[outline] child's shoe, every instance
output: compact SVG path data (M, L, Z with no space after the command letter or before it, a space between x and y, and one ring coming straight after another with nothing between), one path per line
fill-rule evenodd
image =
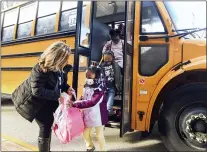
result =
M87 151L85 152L93 152L95 149L95 147L91 148L93 149L87 149Z

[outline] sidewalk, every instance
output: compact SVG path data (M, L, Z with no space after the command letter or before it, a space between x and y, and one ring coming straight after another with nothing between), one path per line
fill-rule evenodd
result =
M2 136L1 139L1 151L38 151L38 149L34 146L28 144L22 141L6 136Z

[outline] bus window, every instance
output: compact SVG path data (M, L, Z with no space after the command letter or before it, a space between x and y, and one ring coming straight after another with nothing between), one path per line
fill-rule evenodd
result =
M17 9L12 9L14 10L11 10L7 12L5 12L5 14L3 26L3 32L2 41L8 41L13 39L14 31L14 25L16 24L17 20L18 13Z
M140 67L139 71L141 75L146 76L151 76L157 73L160 68L168 62L168 46L166 45L156 45L152 46L148 45L149 46L140 46Z
M147 2L142 2L141 15L142 13L141 18L141 25L142 23L141 28L142 26L141 32L142 34L147 33L165 33L164 27L162 23L161 19L159 15L156 7L154 2L150 2L151 1Z
M59 11L60 5L60 1L41 1L39 2L38 17L42 17L48 15L53 14Z
M59 29L60 31L71 30L75 30L76 26L76 22L77 10L77 2L75 1L63 1L61 13L60 25L60 29Z
M81 46L89 48L89 44L90 30L90 24L91 8L90 10L91 6L91 2L85 1L83 1L82 16L81 23L82 21L81 25L81 29L80 44Z
M38 16L36 28L36 35L52 33L55 31L56 15L56 14L59 10L60 6L60 1L43 1L39 2Z
M17 38L21 38L31 36L32 26L32 22L35 18L36 11L36 7L37 3L34 3L30 4L21 8L20 9L19 21L18 26L17 34Z
M98 17L107 16L112 14L123 13L125 10L125 2L119 1L110 1L112 2L108 1L110 2L97 2L97 8L96 17Z
M77 8L77 1L63 1L62 6L62 11L69 10L70 9Z

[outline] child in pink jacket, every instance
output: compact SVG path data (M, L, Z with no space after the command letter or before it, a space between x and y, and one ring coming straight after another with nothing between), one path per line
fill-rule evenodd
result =
M98 140L101 152L102 151L106 151L106 145L103 130L105 123L106 125L108 121L107 102L105 94L105 90L103 86L99 82L99 70L94 66L88 69L86 73L86 84L84 88L84 93L82 99L84 100L77 101L70 106L72 106L78 108L83 109L84 120L85 126L86 127L83 134L83 137L85 141L87 149L87 151L94 151L95 147L92 141L91 134L92 128L94 127L96 131L96 136Z

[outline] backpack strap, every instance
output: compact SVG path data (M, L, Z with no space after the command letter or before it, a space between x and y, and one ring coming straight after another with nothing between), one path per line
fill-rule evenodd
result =
M112 41L111 39L110 51L111 51L112 45Z
M122 46L122 50L124 50L124 44L122 40L121 39Z

